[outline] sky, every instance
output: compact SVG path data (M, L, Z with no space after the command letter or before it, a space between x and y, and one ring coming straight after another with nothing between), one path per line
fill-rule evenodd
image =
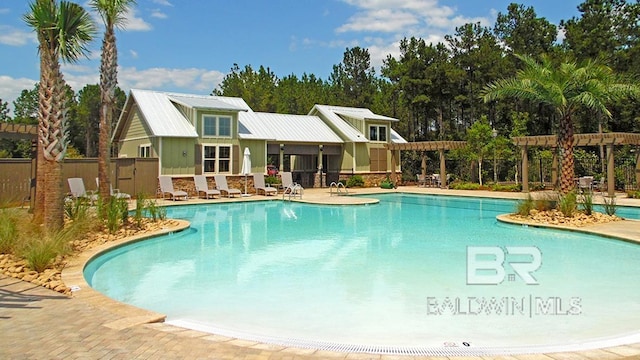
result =
M387 55L398 56L400 39L415 36L437 44L446 34L454 34L456 27L473 21L493 28L498 13L506 13L509 0L138 0L127 16L126 26L116 32L119 70L118 76L119 86L126 91L133 88L209 95L236 63L240 66L250 65L256 70L262 65L269 68L278 76L312 74L326 80L335 64L341 63L345 49L357 46L368 49L377 74ZM29 9L29 0L0 0L0 99L8 102L10 108L23 89L32 89L40 77L36 35L21 18ZM62 65L62 71L68 84L77 92L87 84L99 84L100 48L105 26L94 13L98 31L95 39L89 46L90 54L76 63ZM522 0L517 3L533 7L538 15L557 25L562 20L580 16L577 7L582 0ZM80 4L90 11L88 0L75 0Z

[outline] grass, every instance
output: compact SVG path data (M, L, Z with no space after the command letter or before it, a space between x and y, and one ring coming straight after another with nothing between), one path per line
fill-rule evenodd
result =
M530 194L529 194L526 199L520 200L517 204L517 208L516 213L519 215L524 216L528 216L535 205L533 200Z
M606 214L612 216L610 215L615 215L615 214L617 210L616 197L614 196L608 197L610 196L603 196L603 206Z
M582 209L586 215L592 215L593 211L593 196L592 192L588 191L581 195L581 200L580 204Z
M557 206L558 210L566 217L573 217L573 216L577 209L577 197L575 192L573 191L566 194L559 196Z
M82 200L68 201L64 202L64 213L67 220L63 229L55 232L49 232L31 221L33 217L24 210L15 208L0 208L0 253L13 255L25 260L30 269L41 272L55 264L71 252L73 241L84 238L87 233L106 230L110 233L115 233L124 225L129 222L128 204L126 200L112 197L106 202L99 199L94 207ZM141 228L143 215L147 213L154 221L166 219L166 209L158 206L155 202L142 198L137 201L134 216L137 225Z

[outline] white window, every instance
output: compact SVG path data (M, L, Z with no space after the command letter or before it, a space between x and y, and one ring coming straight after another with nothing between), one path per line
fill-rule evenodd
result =
M374 141L386 142L387 140L387 127L385 126L381 126L373 125L369 127L369 140Z
M231 163L231 146L214 146L204 145L203 150L203 165L204 167L203 172L208 173L230 173L231 169L230 167Z
M147 158L151 157L151 144L145 144L139 146L139 157L143 158Z
M227 116L204 115L202 125L202 132L203 136L208 137L231 137L231 117Z

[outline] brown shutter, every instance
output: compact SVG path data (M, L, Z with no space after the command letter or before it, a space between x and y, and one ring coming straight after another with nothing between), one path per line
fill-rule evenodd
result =
M239 158L240 160L240 148L238 145L234 145L232 149L232 174L238 174L240 171Z
M202 160L203 148L201 144L195 144L195 149L194 153L195 159L195 166L194 173L197 175L201 175L203 172L203 162Z

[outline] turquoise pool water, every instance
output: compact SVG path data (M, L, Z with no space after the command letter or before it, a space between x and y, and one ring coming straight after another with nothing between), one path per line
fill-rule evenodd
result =
M397 194L377 195L381 203L367 206L319 206L277 201L168 207L168 217L188 219L193 225L187 230L119 248L89 262L84 275L93 288L119 301L166 314L169 322L221 334L286 344L346 344L350 346L416 347L474 347L481 348L550 346L603 341L622 336L635 337L640 331L640 245L582 234L502 224L495 220L496 215L514 211L515 202L504 200ZM542 265L529 272L538 284L529 286L513 269L520 263L529 267L534 255L505 255L503 281L495 284L472 284L468 280L470 246L506 253L508 249L539 250ZM474 268L475 274L490 277L497 274L495 262L490 268ZM494 257L482 254L474 260L491 262Z

